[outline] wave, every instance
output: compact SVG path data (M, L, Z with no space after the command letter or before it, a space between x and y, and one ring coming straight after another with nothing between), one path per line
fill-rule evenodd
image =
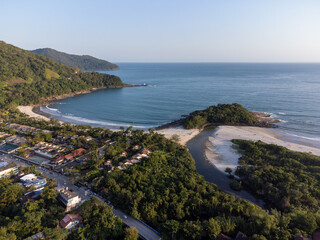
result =
M63 114L57 109L46 106L47 107L40 109L44 112L56 117L57 118L62 121L67 120L72 123L78 123L88 125L92 124L94 125L108 127L118 127L116 128L124 127L128 127L132 126L133 128L140 129L145 129L154 128L158 126L142 125L135 125L128 123L116 123L104 121L93 120L81 117L75 116L74 115L69 113Z
M286 115L286 114L282 112L274 113L266 112L262 112L265 114L271 115L270 116L269 118L278 120L283 123L287 123L289 121L285 120L284 120L278 117L280 116L277 115Z
M320 137L308 137L300 135L290 133L286 133L286 135L287 135L298 138L306 139L311 141L315 141L319 142L320 141Z
M152 127L157 127L155 126L148 126L134 125L126 123L127 124L116 123L101 121L93 120L81 117L66 115L62 115L63 118L69 119L74 121L86 123L91 124L106 126L123 127L129 127L131 126L135 128L146 129Z
M277 120L278 120L282 123L287 123L289 121L277 118Z
M61 112L57 109L48 107L48 105L44 106L49 110L51 111L58 112L60 113Z

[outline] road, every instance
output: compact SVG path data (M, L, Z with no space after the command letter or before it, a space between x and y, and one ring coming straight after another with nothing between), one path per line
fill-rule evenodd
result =
M40 166L36 166L36 169L44 175L48 177L56 180L58 186L63 186L73 190L77 194L80 196L83 202L90 199L94 195L98 197L102 200L105 201L102 197L92 192L88 189L84 187L77 187L71 182L69 178L59 173L54 172L44 168ZM130 227L135 227L138 231L141 238L147 240L159 240L161 239L160 235L156 233L157 232L144 223L138 220L123 212L119 209L112 208L113 212L116 216L119 216L126 225ZM0 153L0 159L9 162L15 162L19 166L31 166L28 163L15 157L15 155L11 154L6 154Z

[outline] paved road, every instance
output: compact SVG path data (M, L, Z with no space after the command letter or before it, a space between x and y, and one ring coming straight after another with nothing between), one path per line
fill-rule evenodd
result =
M130 227L135 227L138 231L141 238L148 240L160 240L161 238L161 237L144 224L140 222L134 218L122 212L121 210L117 209L113 209L113 213L117 216L119 216L126 225Z
M93 193L85 187L80 187L80 188L76 186L71 182L69 178L61 174L51 171L40 166L36 166L37 170L42 172L46 176L56 180L58 186L62 186L67 187L72 190L80 196L83 201L89 200L93 194L105 201L102 197L97 195ZM134 227L138 230L140 237L146 240L160 240L161 238L157 233L145 224L141 222L127 214L118 209L112 208L115 215L119 216L126 225L130 227ZM20 166L31 166L24 161L18 159L13 155L0 153L0 159L9 162L14 162Z

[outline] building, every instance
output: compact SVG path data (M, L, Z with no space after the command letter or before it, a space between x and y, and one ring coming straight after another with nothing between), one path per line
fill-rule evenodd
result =
M62 228L66 229L70 231L72 229L77 229L81 224L82 226L82 217L77 214L68 214L59 222L59 226Z
M45 240L45 237L43 233L41 232L37 232L39 233L35 234L30 237L26 238L26 240Z
M8 137L4 140L8 143L19 146L19 145L24 144L28 143L27 142L27 139L23 137L20 137L16 135L14 135L9 137Z
M13 175L18 173L18 166L14 163L9 163L4 161L0 161L0 178L5 177L9 177Z
M47 184L47 180L44 178L37 176L34 174L28 174L20 178L20 180L22 183L24 187L29 187L33 186L37 189L43 187Z
M23 207L26 203L26 202L30 201L31 202L38 200L42 199L41 198L41 193L44 189L45 188L41 188L36 190L35 190L31 192L29 192L25 194L24 195L20 200L20 203Z
M41 132L41 131L45 133L50 134L52 133L52 131L39 129L35 128L30 126L24 125L13 123L7 125L8 127L13 129L19 132L24 133L36 133Z
M71 153L73 157L76 157L81 155L87 152L86 151L84 148L80 148L78 149L77 149L73 151L71 152L73 153Z
M66 207L66 211L68 211L72 209L78 205L80 203L81 199L77 194L68 190L68 188L56 188L56 189L59 193L59 198L58 198L62 204Z

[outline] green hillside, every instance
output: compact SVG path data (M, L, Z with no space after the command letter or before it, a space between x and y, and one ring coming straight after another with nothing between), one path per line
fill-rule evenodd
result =
M34 104L39 103L42 99L54 96L92 89L93 88L108 87L112 88L125 86L119 77L112 75L88 72L84 73L80 70L76 68L72 68L58 63L47 57L28 51L19 48L0 41L0 108L8 106L22 104L20 105Z
M78 55L69 54L62 52L49 48L44 48L42 49L37 49L32 51L32 52L37 53L50 58L59 63L67 65L67 66L79 68L82 70L96 71L99 70L115 70L120 68L117 65L104 60L98 59L91 56L85 55L82 56Z
M200 110L190 113L188 117L184 121L184 127L188 129L198 128L205 124L218 125L255 125L259 124L257 118L249 111L239 104L233 103L235 104L219 104L216 106L211 106L204 110Z

